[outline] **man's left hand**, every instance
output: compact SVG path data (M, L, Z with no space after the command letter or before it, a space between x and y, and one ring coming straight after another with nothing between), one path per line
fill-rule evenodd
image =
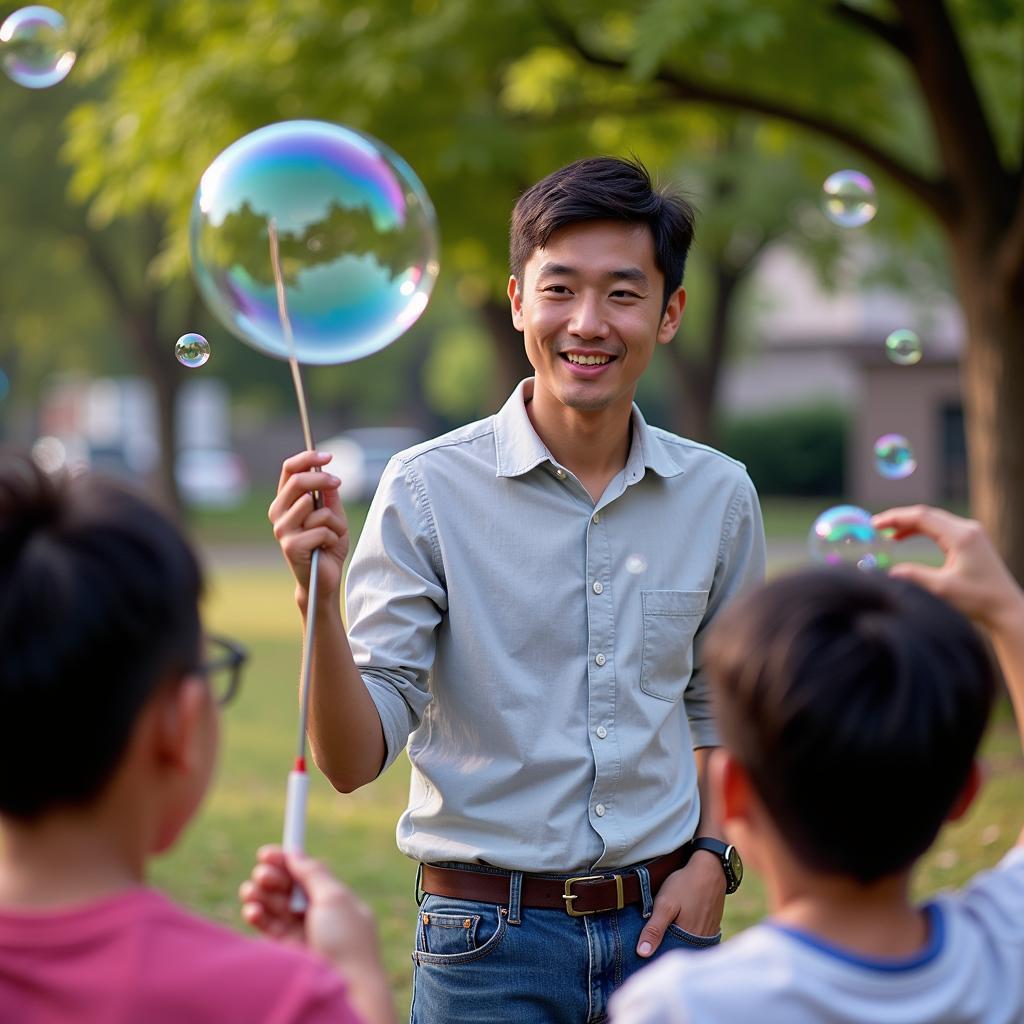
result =
M705 851L695 851L687 865L668 876L654 901L652 914L641 933L637 948L638 955L645 958L653 955L659 947L669 924L673 924L696 936L716 936L720 931L726 892L726 881L722 866L716 858Z

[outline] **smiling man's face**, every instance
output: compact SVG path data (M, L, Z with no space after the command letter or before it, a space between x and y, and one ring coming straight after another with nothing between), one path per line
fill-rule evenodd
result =
M656 344L670 342L677 330L686 295L679 287L662 313L664 277L656 265L652 235L646 225L600 220L569 225L554 232L544 248L537 249L525 264L520 280L510 277L509 290L514 326L523 332L527 356L536 373L535 399L541 389L563 405L585 413L632 403L638 380L651 360Z

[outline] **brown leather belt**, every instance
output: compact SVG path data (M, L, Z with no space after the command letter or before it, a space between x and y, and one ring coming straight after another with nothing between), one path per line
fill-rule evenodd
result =
M525 907L563 909L572 917L619 909L642 900L640 879L634 867L622 873L611 873L571 876L551 876L523 873L520 903ZM423 863L420 867L419 887L424 893L458 899L502 904L508 904L511 872L479 871L468 868L447 868ZM648 872L652 899L669 875L687 864L692 851L689 844L644 864Z

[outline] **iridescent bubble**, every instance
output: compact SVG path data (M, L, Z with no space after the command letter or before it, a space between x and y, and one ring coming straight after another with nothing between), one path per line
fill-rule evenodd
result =
M811 529L808 540L810 555L814 561L828 565L851 564L863 569L884 569L890 564L889 541L876 530L871 521L871 514L862 508L850 505L840 505L829 509L818 516Z
M910 476L915 470L917 466L909 440L901 434L890 433L879 437L874 444L875 466L880 475L888 479L903 479Z
M648 567L647 559L641 554L635 553L627 556L625 563L625 568L627 572L633 575L639 575L646 571Z
M289 347L279 314L270 248L270 222L276 227L287 309L297 357L302 363L331 364L356 360L384 348L401 335L423 312L439 271L436 220L431 201L411 168L387 146L351 129L319 121L291 121L266 126L238 140L217 157L202 177L193 206L191 225L191 264L203 297L218 319L244 342L274 357L289 358Z
M65 18L56 11L45 6L33 5L14 12L0 26L0 64L7 76L20 85L33 89L43 89L59 83L67 76L75 62L76 55L70 46Z
M889 334L885 341L886 354L891 361L899 365L913 365L921 360L923 352L921 340L914 331L907 329L898 329Z
M864 174L855 170L841 170L830 175L823 184L825 214L832 222L841 227L858 227L868 223L873 219L877 211L875 188L873 182Z
M189 333L180 337L175 345L175 355L180 364L189 368L197 368L203 366L210 359L211 349L209 343L204 336L194 333Z

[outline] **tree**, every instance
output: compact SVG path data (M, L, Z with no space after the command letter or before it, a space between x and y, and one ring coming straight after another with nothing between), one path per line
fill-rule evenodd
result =
M54 159L60 123L79 97L75 90L51 90L41 95L6 84L2 98L5 123L9 124L7 154L0 180L0 201L5 229L0 245L5 272L1 285L9 312L0 340L8 362L17 366L14 394L19 401L38 393L43 381L56 371L98 371L118 375L140 370L152 382L157 400L159 440L165 454L175 451L173 413L177 392L185 371L174 361L170 322L197 318L196 297L183 282L158 281L144 272L159 251L163 236L163 217L153 208L115 223L96 224L80 206L66 201L69 171ZM172 456L157 464L156 490L174 513L180 510Z
M326 0L295 0L284 17L275 1L135 5L119 0L81 0L81 15L90 28L82 75L104 76L116 67L105 101L77 112L71 126L77 188L99 210L130 212L154 203L167 211L173 230L160 267L182 269L188 201L198 176L220 148L261 123L300 115L343 121L389 140L420 172L443 215L446 267L463 281L501 279L498 239L504 235L505 215L519 189L567 159L598 148L669 160L708 133L709 109L731 111L790 126L824 143L827 153L864 162L881 182L897 185L942 229L969 330L963 377L975 507L1019 577L1024 573L1024 454L1016 440L1024 433L1024 206L1017 106L1024 13L1010 0L653 0L627 0L611 9L595 0L510 0L492 5L463 0L415 0L355 8ZM488 286L474 289L481 314L499 323L499 292ZM517 96L542 80L549 94L524 117Z
M513 64L512 34L528 45L551 34L530 4L511 3L497 11L453 3L429 20L410 18L400 5L346 13L333 4L307 3L272 21L267 3L186 9L179 19L170 10L129 10L112 0L94 0L89 23L97 27L89 42L95 65L84 65L84 74L106 73L110 61L119 69L107 96L76 111L70 125L78 195L103 217L128 214L155 202L167 210L174 226L159 267L168 277L185 273L185 220L195 182L218 149L261 123L298 114L349 122L394 143L425 179L441 215L445 273L438 290L456 294L492 340L494 381L480 398L479 411L493 408L530 369L519 333L511 326L505 294L507 213L518 194L535 179L564 162L597 149L639 154L654 166L678 161L679 138L708 139L706 159L699 159L708 190L761 201L757 244L748 251L750 209L744 210L744 224L701 228L697 261L714 260L715 315L688 314L685 336L671 351L668 366L688 400L671 404L678 428L700 438L710 438L714 396L736 293L764 245L788 227L779 181L794 195L793 166L775 174L772 188L751 189L723 181L755 166L753 133L672 111L640 117L629 110L644 91L633 85L616 87L616 104L631 117L617 121L600 104L609 87L607 74L583 74L577 91L593 108L561 117L545 85L566 69L565 55L530 51L528 63ZM743 141L744 153L723 170L711 168L724 135ZM709 209L735 211L737 204L718 199ZM334 387L341 376L317 371L310 380L328 379ZM430 14L430 3L413 3L419 14ZM363 376L359 369L346 368L346 380Z
M711 105L782 121L841 146L866 161L909 194L937 221L943 231L967 327L963 388L971 470L971 502L1019 579L1024 579L1024 405L1024 148L1011 97L1024 70L1019 48L1024 19L1020 6L1006 0L891 0L862 4L843 2L761 4L739 0L724 4L661 1L647 5L623 33L621 20L587 18L593 5L573 3L543 8L551 32L580 60L648 84L651 102Z

